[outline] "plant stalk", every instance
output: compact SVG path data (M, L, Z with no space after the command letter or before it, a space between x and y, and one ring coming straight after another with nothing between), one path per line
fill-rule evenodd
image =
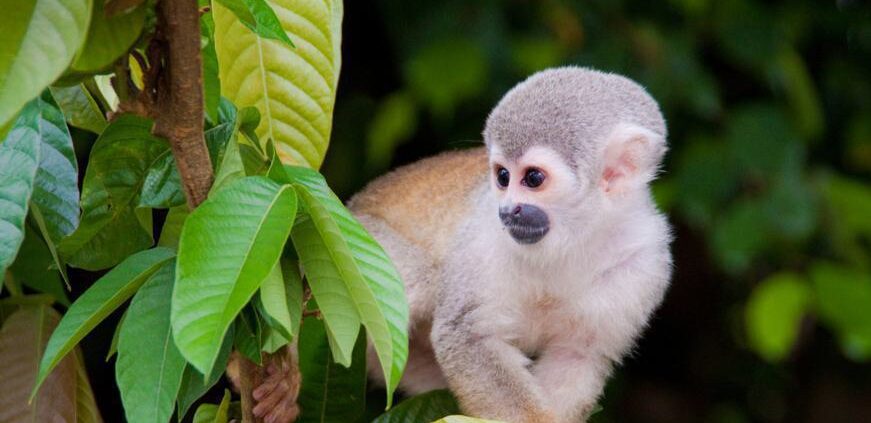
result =
M178 167L188 206L192 210L205 200L213 182L213 171L204 137L204 96L202 82L202 60L200 50L200 16L197 0L162 0L157 4L158 26L155 36L163 46L163 66L155 62L150 65L161 67L156 89L155 122L152 133L169 141Z

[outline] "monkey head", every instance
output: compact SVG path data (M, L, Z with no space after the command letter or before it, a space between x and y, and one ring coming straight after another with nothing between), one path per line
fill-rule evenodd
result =
M507 93L488 117L483 136L488 149L492 187L499 202L498 215L507 233L521 246L544 244L552 238L554 247L565 245L587 228L596 227L601 220L630 207L635 198L649 199L648 184L655 176L666 149L666 128L664 119L655 100L639 85L625 77L577 67L567 67L543 71L533 75Z

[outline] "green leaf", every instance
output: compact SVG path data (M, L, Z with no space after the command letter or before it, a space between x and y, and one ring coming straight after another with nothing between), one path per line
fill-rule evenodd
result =
M780 273L767 278L754 288L745 310L745 323L750 345L757 353L767 360L772 361L778 361L787 357L793 346L798 336L802 318L807 311L811 297L811 290L801 276L788 273Z
M14 115L29 101L40 94L47 86L60 76L71 62L77 50L84 40L91 10L91 0L58 0L53 2L34 0L18 1L9 0L2 3L3 12L0 16L0 28L3 28L3 38L0 44L0 127L12 120Z
M297 261L282 258L270 274L266 277L261 285L259 297L265 311L264 316L271 327L275 328L289 341L298 334L302 314L303 290L302 281Z
M47 305L23 307L14 313L4 322L0 336L0 375L3 385L3 393L0 397L0 422L52 422L57 421L76 422L77 363L75 357L71 356L61 361L37 392L34 382L36 376L37 364L45 347L45 340L58 323L59 314ZM34 392L29 401L30 392Z
M299 368L304 382L301 386L298 401L301 411L297 423L328 422L354 422L364 413L366 396L366 340L361 336L354 346L352 366L348 368L340 366L333 360L325 331L324 323L320 320L309 318L302 327L298 343L299 353Z
M38 236L38 232L30 225L26 225L25 237L15 262L7 269L16 282L40 292L51 295L57 302L66 306L71 305L57 270L51 268L55 263L45 242Z
M177 398L177 403L179 422L186 415L191 405L212 388L220 379L227 367L227 363L231 352L235 335L234 329L235 325L232 324L225 337L215 366L211 375L207 378L190 365L186 365L179 392Z
M138 207L159 208L169 208L179 206L185 204L185 197L181 187L181 178L171 150L166 150L162 155L157 158L147 171L139 201Z
M281 23L269 4L262 0L217 0L217 2L233 12L237 19L249 29L261 37L281 41L291 47L295 47L293 43L287 35L282 27Z
M228 419L228 414L230 403L230 391L225 389L223 398L219 405L207 404L202 404L197 410L192 421L195 423L227 423Z
M358 336L361 320L349 290L346 286L341 271L334 262L330 252L309 215L302 215L297 220L292 233L293 244L300 256L307 280L326 324L326 329L335 360L346 367L351 365L352 361L351 351ZM301 207L307 208L307 199L300 190Z
M220 106L221 96L218 61L214 38L214 23L211 11L201 15L201 35L208 41L202 46L201 53L202 57L203 79L205 110L207 118L214 123L218 122L218 110Z
M871 304L871 275L864 271L828 263L817 263L812 266L810 274L817 300L818 311L822 320L838 334L842 348L847 356L854 360L863 361L871 358L871 308L867 305Z
M179 348L188 361L204 374L210 373L219 351L222 339L232 321L254 294L278 261L296 215L296 197L291 187L279 185L263 177L247 177L236 181L215 192L187 218L180 238L176 288L173 293L173 329Z
M81 205L83 213L80 225L74 233L60 243L59 250L71 265L89 270L98 270L113 266L131 254L149 247L153 242L150 229L146 230L138 221L135 210L140 191L149 169L170 148L165 141L151 135L151 120L131 115L122 115L110 124L93 146L83 184Z
M236 136L232 136L229 141L223 154L221 164L218 168L213 185L210 192L214 193L230 183L239 179L245 177L246 173L239 150L239 146Z
M47 239L53 243L57 243L75 230L79 222L79 215L78 167L72 140L63 116L50 94L46 92L43 97L36 100L22 112L22 119L27 119L30 126L38 130L41 142L39 169L37 173L32 200L33 206L44 221Z
M356 313L371 339L383 369L387 387L389 407L392 394L399 381L407 359L408 337L408 308L402 281L386 253L330 190L322 176L313 170L287 165L286 169L310 217L295 227L292 238L302 263L312 291L326 320L328 331L337 332L336 324L355 320L352 316ZM339 308L334 309L332 301L348 295L356 308L348 311L343 300L338 300ZM340 351L348 346L338 345ZM335 338L344 342L344 338Z
M0 263L0 271L4 271L14 258L23 238L24 221L29 205L45 233L50 250L59 239L73 231L78 223L78 208L77 167L71 139L62 115L54 104L50 96L46 94L44 98L36 98L25 106L0 148L0 179L7 181L0 189L0 198L10 205L0 209ZM62 263L58 261L58 267L62 269Z
M96 72L110 67L116 60L127 52L138 38L144 27L147 8L143 7L138 7L128 13L108 17L104 10L104 0L94 0L88 32L85 43L80 49L76 58L71 66L72 71L80 73Z
M88 333L100 322L135 293L148 277L174 256L174 251L159 247L132 255L102 277L78 298L68 310L55 331L53 332L39 367L38 386L65 355Z
M38 132L32 128L25 126L17 126L8 133L5 141L0 146L0 178L3 182L0 186L0 197L4 205L0 210L0 274L5 274L7 267L13 263L24 238L24 227L34 182L38 168L40 145L38 139Z
M185 366L185 361L173 342L170 320L171 299L175 277L175 262L168 261L150 277L133 298L119 336L116 377L127 420L131 422L168 422L173 414L175 399L180 387Z
M266 3L276 11L283 30L298 42L295 49L282 42L260 38L240 21L232 11L218 3L214 4L215 38L223 94L239 107L255 106L263 117L256 132L261 141L273 139L283 161L318 168L322 162L330 138L332 115L340 66L340 54L342 3L338 0L273 0Z
M459 413L460 411L456 401L449 391L445 390L436 390L413 397L405 400L389 411L376 418L372 423L393 423L416 422L431 422L443 417Z
M234 347L240 353L259 366L262 362L261 348L263 332L260 320L255 309L251 307L245 307L236 318L235 325Z
M161 246L171 248L177 248L183 225L190 212L185 204L180 206L171 208L167 214L166 218L159 237L158 245Z
M63 113L70 125L99 134L103 131L108 124L106 119L96 101L82 83L77 85L66 87L50 87L51 94L57 102Z

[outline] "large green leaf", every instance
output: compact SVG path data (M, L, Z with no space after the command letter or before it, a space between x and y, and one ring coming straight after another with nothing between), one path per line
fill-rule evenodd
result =
M365 412L366 387L366 341L362 337L356 342L353 352L352 366L348 368L340 366L332 359L323 321L309 318L302 327L298 342L299 354L299 366L303 381L298 399L301 410L297 423L355 422Z
M352 363L352 349L360 330L361 320L349 290L343 279L344 275L333 261L330 251L326 246L311 218L307 215L301 215L293 229L292 236L293 243L300 256L307 280L326 324L326 329L332 350L332 354L337 362L347 367ZM307 204L306 196L300 195L303 206Z
M374 345L387 382L388 406L393 392L399 381L407 359L408 339L408 310L402 281L386 253L330 190L322 176L311 169L287 166L286 170L294 185L310 217L295 227L292 237L313 293L326 320L328 330L336 331L335 323L345 318L338 313L347 313L344 307L333 310L331 301L345 295L349 296L361 321Z
M59 77L71 62L77 50L84 40L89 20L92 1L85 0L1 0L0 7L4 12L0 15L0 26L2 33L0 40L0 127L12 120L13 116L29 101L41 93L45 87Z
M277 263L292 226L296 212L296 197L291 186L282 186L262 177L247 177L233 182L212 194L208 199L189 215L182 230L177 267L177 280L173 294L172 323L178 346L185 358L203 374L209 374L216 360L224 335L235 317L257 290L262 282Z
M5 270L14 260L24 238L24 229L25 221L39 162L39 146L37 130L26 126L16 126L8 134L4 142L0 146L0 182L0 201L3 205L0 209L0 274L5 274Z
M170 148L166 142L151 135L151 120L131 115L122 115L109 125L93 146L83 184L81 204L83 211L81 222L77 230L59 245L59 250L71 265L90 270L102 269L113 266L131 254L149 247L153 242L150 228L144 228L137 218L135 211L141 187L145 180L149 169Z
M275 141L279 154L285 162L318 168L322 162L330 138L332 115L340 66L341 23L343 10L341 0L273 0L267 2L275 11L283 29L296 42L296 49L278 41L260 38L240 21L232 11L219 4L214 4L215 38L220 71L221 88L224 95L239 107L256 106L263 118L256 132L263 143L270 139Z
M83 73L88 72L94 72L108 67L128 50L138 38L144 27L147 9L143 7L138 7L128 13L118 14L107 18L104 8L104 0L94 0L94 4L90 23L85 43L80 50L71 67L72 71Z
M185 366L185 361L173 342L170 320L171 299L175 277L175 263L168 261L142 286L133 299L120 332L116 368L116 377L128 422L168 422L173 413L176 396L180 387Z
M174 251L159 247L132 255L97 281L74 302L65 315L51 337L39 367L38 386L65 355L88 333L100 322L135 293L148 277L174 256Z
M47 305L23 307L6 320L0 333L0 378L3 385L3 393L0 397L0 422L52 422L57 421L76 422L77 363L75 356L69 356L60 363L42 385L37 394L28 399L31 391L35 392L34 381L36 377L37 364L44 350L46 340L51 332L58 323L59 314Z
M449 391L445 390L436 390L407 399L400 403L394 408L375 419L372 423L393 423L416 422L431 422L443 417L456 414L460 411L456 401Z
M51 94L55 99L63 112L66 119L70 125L80 128L85 129L98 134L102 132L108 124L97 102L83 84L66 87L50 87Z
M23 110L21 118L28 120L30 125L38 131L41 142L39 169L37 173L32 200L32 205L46 233L47 240L55 244L75 230L79 222L79 215L78 167L72 140L63 115L48 92L40 98L35 100Z
M24 217L30 206L52 250L54 243L74 230L78 223L78 206L77 167L71 139L62 115L47 93L43 98L35 99L26 105L10 131L5 142L0 147L0 179L6 181L0 189L0 197L7 206L0 208L0 259L0 272L10 264L22 240ZM58 261L58 267L62 269L62 264Z

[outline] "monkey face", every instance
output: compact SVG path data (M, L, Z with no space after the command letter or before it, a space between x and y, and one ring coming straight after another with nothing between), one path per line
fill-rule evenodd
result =
M562 218L574 207L579 196L577 179L569 166L558 153L545 146L534 146L517 158L509 158L502 154L498 147L494 146L490 151L491 182L498 201L498 217L507 233L518 243L524 245L536 244L543 240L555 224L566 223Z

